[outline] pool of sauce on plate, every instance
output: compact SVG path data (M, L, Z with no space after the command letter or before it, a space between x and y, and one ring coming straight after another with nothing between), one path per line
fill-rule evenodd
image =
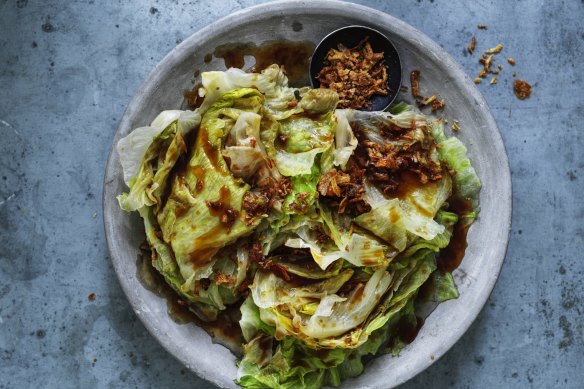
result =
M467 244L467 234L469 229L472 224L462 220L462 216L468 213L472 212L472 202L458 195L453 195L447 201L449 205L448 210L455 213L459 216L459 221L454 225L451 239L447 247L441 250L436 259L437 265L437 270L444 272L451 272L458 268L464 257ZM429 278L420 288L418 294L418 300L423 301L432 301L435 291L435 284L433 278Z
M226 69L232 67L242 69L245 65L245 56L251 56L255 59L255 63L252 68L246 70L252 70L258 72L273 64L277 64L284 67L287 76L289 80L289 85L295 87L305 86L310 84L309 75L309 61L315 47L314 43L307 41L274 40L262 43L259 46L252 42L242 43L231 43L219 46L214 51L212 56L210 53L205 55L204 60L205 64L210 63L213 56L222 59ZM198 91L203 85L199 81L192 89L184 92L185 101L188 108L193 109L199 107L204 99L198 95ZM200 69L194 72L195 79L191 82L195 83L200 74Z
M242 333L238 323L239 317L239 306L228 307L226 310L221 312L216 320L212 322L205 322L199 319L194 313L190 311L186 302L180 298L176 292L166 283L164 279L152 265L150 260L149 253L145 253L140 255L137 261L137 278L144 287L157 295L166 299L167 303L167 310L169 315L176 323L181 324L193 323L202 328L213 338L213 341L223 345L239 356L242 352L241 346L244 342Z
M417 336L424 323L424 319L420 317L416 316L416 322L412 323L408 317L402 317L397 324L396 331L396 336L403 342L409 344L413 342Z
M459 219L453 228L453 234L447 247L441 250L437 258L437 264L438 270L445 272L451 272L459 266L464 256L467 245L467 234L471 224L463 220L461 216L472 212L472 202L460 196L456 195L448 198L448 210L459 215Z
M245 56L251 56L255 58L255 65L252 67L258 72L273 64L277 64L283 66L288 77L290 86L304 86L309 84L308 76L309 70L309 60L313 52L315 47L314 43L306 41L292 41L282 40L267 41L259 45L251 42L245 43L231 43L219 46L215 50L213 55L224 60L225 67L243 68L245 64Z
M203 87L202 83L198 81L195 85L191 90L188 90L183 93L187 106L192 109L199 108L202 103L204 99L204 97L200 97L198 91L199 89ZM194 77L198 77L198 74L197 76Z

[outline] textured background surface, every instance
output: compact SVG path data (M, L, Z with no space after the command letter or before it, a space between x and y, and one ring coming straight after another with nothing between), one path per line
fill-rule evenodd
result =
M182 1L134 2L0 0L0 387L143 387L206 388L211 386L184 369L154 341L134 315L117 282L108 257L101 218L101 195L104 166L119 118L140 83L157 62L180 41L212 21L256 2ZM489 302L467 334L440 360L402 388L443 387L581 387L584 377L580 362L584 356L584 221L584 132L584 77L581 71L584 54L584 1L489 1L479 2L433 0L384 2L380 0L359 2L389 13L419 28L450 52L472 77L478 73L477 55L469 57L464 50L474 33L478 39L477 52L502 43L506 46L498 61L505 66L496 85L480 85L498 123L509 154L514 186L513 228L506 264ZM521 102L513 96L511 71L535 85L532 98ZM509 55L518 63L513 69L502 60ZM476 30L477 23L489 24L489 30ZM95 301L88 300L89 293L96 293Z

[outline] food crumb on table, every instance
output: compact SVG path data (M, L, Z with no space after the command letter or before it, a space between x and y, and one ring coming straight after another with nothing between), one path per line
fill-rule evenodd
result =
M474 53L476 46L477 41L475 36L473 35L471 39L471 43L467 46L468 53L472 55Z
M532 86L528 83L525 81L521 79L516 79L514 83L514 85L513 89L515 94L518 99L523 100L529 98L532 92Z

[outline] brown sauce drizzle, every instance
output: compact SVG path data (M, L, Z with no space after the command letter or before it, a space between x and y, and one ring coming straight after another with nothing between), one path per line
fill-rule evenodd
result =
M431 275L420 287L417 294L416 301L425 302L427 302L432 301L435 291L435 284L434 279Z
M261 351L261 355L257 357L259 361L267 360L272 354L273 350L273 338L270 336L265 335L259 338L259 347Z
M204 184L205 172L203 167L198 165L197 166L193 166L189 165L188 168L189 172L193 174L196 178L197 180L195 186L195 192L196 194L200 193L203 189L204 188Z
M420 317L416 316L416 323L412 323L407 316L403 316L399 321L397 325L396 334L399 339L405 343L409 344L413 342L417 336L424 323L424 319Z
M183 216L188 212L189 208L189 206L181 203L175 198L173 198L177 203L176 207L175 208L175 216L178 218Z
M204 97L200 97L198 93L199 89L203 87L202 83L198 82L193 88L193 89L185 91L183 94L186 100L187 105L192 109L194 109L200 107L204 99Z
M189 253L189 258L194 267L199 268L209 263L217 252L219 248L211 247L201 248ZM218 226L196 239L195 240L194 245L200 246L200 245L204 244L209 236L213 236L220 231L216 231ZM213 235L208 234L212 233Z
M173 196L171 196L173 187L176 180L180 180L182 185L187 185L184 177L187 170L188 163L191 157L191 150L193 150L197 138L198 130L190 130L184 137L187 152L180 156L170 172L167 181L167 185L165 185L164 190L161 196L161 201L159 205L163 203L165 207L167 202L170 199L179 203L177 207L181 208L180 200ZM156 215L161 209L155 209ZM183 210L178 210L179 216ZM187 208L187 205L183 206Z
M462 220L463 215L467 214L472 211L472 202L459 195L453 195L448 200L449 205L448 210L455 213L459 216L459 221L454 225L451 239L447 247L441 250L436 260L437 264L437 270L443 272L453 272L460 264L464 257L467 244L467 234L472 223ZM418 292L417 299L424 302L431 301L435 292L435 284L434 280L431 276L422 284Z
M438 270L445 272L451 272L459 266L464 256L467 245L466 237L471 224L462 218L462 215L469 214L472 210L472 202L460 196L455 195L449 198L449 210L459 215L459 219L453 228L453 233L450 241L447 247L441 250L437 258L437 264Z
M223 45L217 47L213 53L215 57L224 59L225 68L243 68L245 64L245 56L253 56L255 59L255 64L250 70L258 72L273 64L277 64L283 66L288 77L290 86L298 87L310 84L309 75L309 60L314 50L315 46L312 42L307 41L299 42L284 40L274 40L265 42L258 46L254 43L231 43ZM198 108L202 103L204 99L198 95L198 91L203 85L199 82L190 90L185 91L184 94L187 106L192 109ZM212 58L212 54L208 54L203 58L206 64L211 62ZM199 73L198 69L195 73L195 77L199 77Z
M390 197L394 197L402 199L407 197L411 192L419 188L423 187L428 184L423 184L415 173L405 170L407 171L402 171L397 174L397 180L399 183L395 190L391 191L389 194Z
M195 314L189 310L188 303L181 298L166 282L163 277L152 265L149 254L141 254L137 261L137 278L144 287L155 294L167 300L167 311L169 315L176 323L181 324L193 323L202 328L212 337L214 341L223 345L235 353L241 355L241 346L244 342L241 330L238 322L240 315L239 308L239 304L227 307L227 309L219 314L217 320L210 322L205 322L197 318Z
M225 229L229 230L232 226L236 220L238 216L238 212L228 205L230 204L231 193L228 187L224 186L219 189L219 199L215 201L207 201L206 204L209 211L212 216L218 217L221 224Z
M198 140L205 153L214 169L224 175L225 173L221 168L218 163L219 153L217 148L209 141L208 134L208 130L205 128L200 128L198 132L199 134Z
M273 64L277 64L284 67L287 75L289 79L290 85L300 86L308 83L308 75L309 59L314 50L315 46L312 42L298 42L286 40L266 41L258 46L254 43L232 43L219 46L214 50L214 56L218 58L223 58L226 68L234 67L242 69L245 63L244 56L253 56L256 62L253 68L258 72Z
M219 249L216 247L209 247L209 241L214 240L217 234L224 233L229 230L238 218L239 213L231 207L229 205L231 193L228 187L224 186L219 189L219 199L215 201L207 201L206 205L211 215L219 218L219 223L193 241L193 247L200 247L189 254L189 258L192 264L197 268L205 265L210 261Z

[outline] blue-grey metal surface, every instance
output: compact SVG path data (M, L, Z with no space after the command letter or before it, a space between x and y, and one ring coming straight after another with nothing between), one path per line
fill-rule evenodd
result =
M141 387L207 388L209 384L187 371L158 345L134 315L115 278L105 245L100 202L104 165L119 118L140 83L160 59L182 39L220 17L257 2L180 1L176 2L12 1L0 0L0 387ZM465 49L473 33L478 39L477 52L502 43L506 46L498 59L505 66L496 85L480 84L505 140L512 171L514 193L513 230L505 266L487 306L461 341L438 362L403 387L408 388L435 387L582 387L584 372L579 366L584 353L584 284L581 279L584 268L584 141L583 130L584 110L582 62L584 55L584 3L576 0L551 2L541 0L514 2L415 1L363 1L359 2L398 17L429 35L456 58L471 76L478 73L477 55L467 56ZM512 93L512 72L535 85L531 99L518 101ZM509 55L518 62L514 68L502 60ZM488 24L488 30L477 30L478 22ZM87 297L95 292L94 302Z

